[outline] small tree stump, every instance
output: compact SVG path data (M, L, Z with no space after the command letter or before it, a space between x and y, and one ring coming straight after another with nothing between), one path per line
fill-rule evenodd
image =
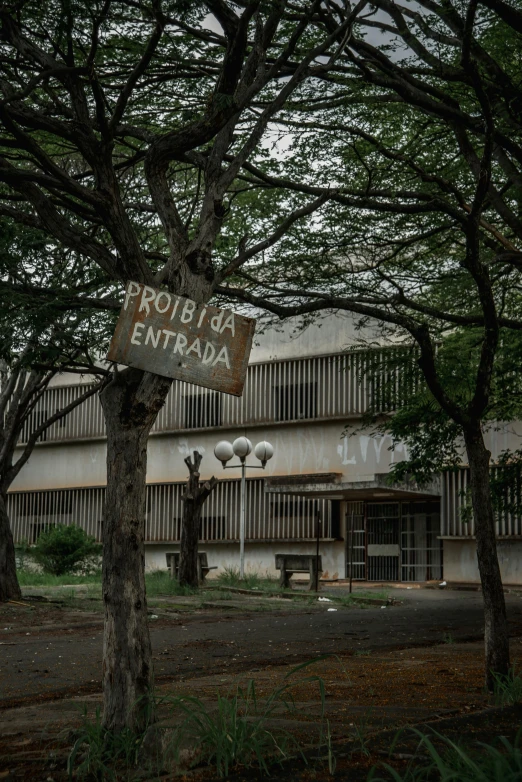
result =
M208 481L200 483L200 475L199 468L203 457L198 451L193 451L193 462L190 456L184 460L189 470L189 475L182 499L184 506L181 533L178 578L180 584L195 587L199 586L198 567L198 548L201 518L201 511L204 503L217 484L217 480L214 476Z

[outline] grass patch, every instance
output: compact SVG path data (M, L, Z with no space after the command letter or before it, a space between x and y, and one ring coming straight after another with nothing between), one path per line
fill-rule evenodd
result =
M101 709L97 708L94 720L90 720L84 707L82 726L77 733L77 738L72 748L67 761L67 768L69 779L105 780L112 782L123 779L129 779L131 771L138 765L145 732L137 734L129 729L125 729L118 733L112 734L103 728L101 714Z
M157 570L146 573L145 577L147 596L151 597L163 595L184 596L188 596L198 594L200 590L187 586L181 586L177 580L171 578L168 571Z
M321 715L318 727L318 741L320 746L327 742L328 730L325 735L324 714L325 696L324 681L318 676L312 675L291 680L294 674L316 661L311 661L293 669L285 678L285 683L276 687L262 699L258 699L254 681L250 679L244 687L238 686L226 695L217 694L217 702L215 708L209 708L209 704L196 697L189 696L167 700L171 709L180 716L181 722L176 730L172 744L175 756L179 757L181 748L188 746L196 749L193 765L202 763L214 767L219 777L224 778L237 766L244 768L257 768L268 777L273 764L281 765L291 757L298 755L305 761L298 739L286 730L272 725L270 721L284 714L297 714L292 692L293 688L305 684L309 686L317 685L321 708Z
M89 575L77 575L67 574L59 576L27 570L19 570L17 574L21 587L56 587L79 586L96 587L96 593L92 596L98 596L98 592L101 587L101 572ZM162 595L170 595L181 596L197 594L198 590L190 587L182 586L175 580L171 579L168 571L159 570L146 573L145 578L147 595L152 597ZM71 593L72 598L76 593Z
M281 763L298 750L298 743L290 733L282 730L274 731L266 724L274 712L280 713L280 707L287 697L287 687L277 688L260 707L257 699L254 682L250 680L245 689L238 687L235 693L225 696L217 695L217 710L210 710L208 704L195 697L180 698L171 703L171 709L181 714L182 722L175 735L174 742L175 755L179 756L180 748L187 744L197 748L196 762L214 766L219 777L226 777L234 766L240 765L246 768L256 766L268 776L270 764Z
M420 740L415 755L410 761L405 771L399 772L387 764L382 764L387 772L387 777L380 777L376 768L372 769L368 778L368 782L423 782L430 780L441 782L519 782L522 778L522 749L521 744L522 732L521 728L512 744L505 736L500 736L496 744L477 743L476 749L469 749L435 732L430 736L414 731ZM442 746L435 747L435 741Z
M277 580L266 577L262 577L259 573L253 572L247 572L242 580L240 577L240 571L237 567L227 566L219 573L215 580L220 586L226 586L247 589L257 591L281 591Z
M493 671L494 687L493 695L496 704L503 707L509 705L515 705L522 702L522 678L515 670L514 664L505 677Z
M27 587L48 587L74 585L84 585L92 584L101 585L101 572L87 575L81 575L65 574L60 576L45 573L37 572L26 569L17 570L17 575L20 586Z
M298 714L292 692L298 686L317 687L321 710L320 720L316 723L318 748L327 747L330 772L336 767L328 721L324 720L325 692L323 680L317 675L295 675L319 660L313 660L296 667L284 678L283 682L261 698L257 694L254 682L251 678L244 686L238 685L224 695L217 693L214 703L193 696L165 697L156 700L156 708L164 714L167 709L170 715L168 723L174 722L175 727L166 731L161 752L153 757L143 750L146 745L146 731L138 733L125 730L114 736L103 728L99 708L94 718L89 718L84 708L82 728L78 731L68 759L69 778L83 779L116 780L143 778L143 772L147 772L147 779L155 779L158 773L175 766L190 767L206 765L213 768L218 777L224 778L237 769L257 768L268 779L272 765L282 765L286 761L297 756L306 762L299 740L288 731L273 724L272 720L280 719L282 715ZM306 732L309 745L309 728Z

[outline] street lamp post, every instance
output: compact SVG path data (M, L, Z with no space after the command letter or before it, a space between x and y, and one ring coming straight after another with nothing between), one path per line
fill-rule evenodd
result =
M224 440L219 442L214 449L215 456L222 463L223 469L231 469L241 467L240 515L240 578L244 579L244 557L245 537L246 473L247 467L258 469L264 469L268 460L273 457L274 451L273 446L266 441L261 441L255 446L254 454L261 461L261 465L246 465L246 458L252 451L252 443L247 437L241 436L232 443ZM235 454L240 460L240 464L228 465L226 464Z

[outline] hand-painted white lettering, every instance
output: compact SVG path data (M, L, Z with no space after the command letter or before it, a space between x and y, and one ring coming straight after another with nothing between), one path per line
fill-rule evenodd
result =
M165 313L171 305L171 297L169 293L164 291L160 291L157 295L155 302L155 307L157 311L161 314ZM166 304L160 309L160 301L162 297L166 297Z
M390 439L385 435L379 438L375 437L372 438L374 446L376 457L377 464L380 464L381 458L381 450L384 442Z
M212 342L207 342L203 356L202 363L206 365L211 364L213 359L215 355L215 348Z
M337 446L337 451L342 460L342 465L356 464L356 458L353 454L350 459L349 454L349 439L346 435L342 440L342 444Z
M140 330L144 329L145 327L143 323L136 322L134 326L133 335L132 333L131 339L131 343L136 345L140 345L143 344L139 341L138 337L140 336Z
M187 323L191 321L193 317L196 307L196 303L188 298L185 302L181 316L181 320L183 323Z
M234 313L230 313L227 318L220 330L220 333L224 333L223 332L226 328L230 328L233 337L234 335L235 337L235 332Z
M230 365L228 355L227 347L223 346L215 360L213 361L212 366L215 366L219 362L225 363L226 367L230 370Z
M200 315L197 326L198 328L200 327L202 323L207 310L205 309L207 308L203 308Z
M170 320L173 320L175 316L179 303L180 300L179 297L176 297L176 299L171 315Z
M148 316L150 313L150 308L149 304L155 300L156 296L156 290L148 286L144 286L140 305L139 312L145 309Z
M219 333L221 327L222 321L224 315L224 311L222 309L218 314L213 317L210 322L211 328L215 331Z
M191 352L197 353L196 354L200 359L201 357L201 350L200 339L198 338L197 337L187 350L186 353L187 357Z
M158 346L162 331L160 328L155 335L155 329L149 325L146 338L144 344L147 345L150 341L155 349Z
M140 288L139 284L131 281L128 286L126 293L124 305L124 308L126 311L130 298L136 297L140 292Z
M163 349L165 349L166 348L169 341L170 336L174 337L177 333L166 329L164 329L162 330L165 335L165 341L164 339Z
M367 461L367 453L370 440L370 437L366 435L359 435L359 441L362 458L364 463L368 462Z
M176 341L173 352L174 354L179 352L183 356L183 350L187 345L188 341L185 335L181 333L178 333Z

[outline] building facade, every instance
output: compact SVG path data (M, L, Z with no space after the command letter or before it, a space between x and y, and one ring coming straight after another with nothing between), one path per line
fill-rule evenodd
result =
M166 553L178 550L182 512L181 493L188 473L183 459L195 449L202 453L202 477L218 476L219 484L204 506L200 539L210 565L221 568L239 565L240 469L223 470L213 453L217 441L245 435L255 443L268 439L276 451L264 469L247 470L246 525L246 568L257 572L274 574L275 553L313 553L319 533L324 579L352 577L359 580L420 582L445 578L449 581L478 581L473 525L460 512L466 497L467 465L422 487L410 483L391 486L385 480L392 464L405 457L405 446L400 444L392 450L389 436L376 436L362 427L361 418L377 398L387 410L386 391L390 386L369 370L370 353L355 349L362 336L375 341L376 334L359 332L348 315L330 317L301 331L293 322L257 336L241 399L175 380L149 440L146 521L146 563L148 568L166 568ZM103 413L95 395L47 430L9 493L9 509L15 540L35 541L41 531L53 523L76 523L100 539L104 510L106 449ZM520 518L507 514L498 520L499 556L505 583L522 583L522 528ZM73 376L61 376L42 397L22 438L47 415L68 403L83 388ZM514 425L488 432L488 444L494 456L509 447L517 449L522 428ZM394 347L375 347L380 359ZM401 377L394 379L400 392ZM260 465L252 456L246 462Z

